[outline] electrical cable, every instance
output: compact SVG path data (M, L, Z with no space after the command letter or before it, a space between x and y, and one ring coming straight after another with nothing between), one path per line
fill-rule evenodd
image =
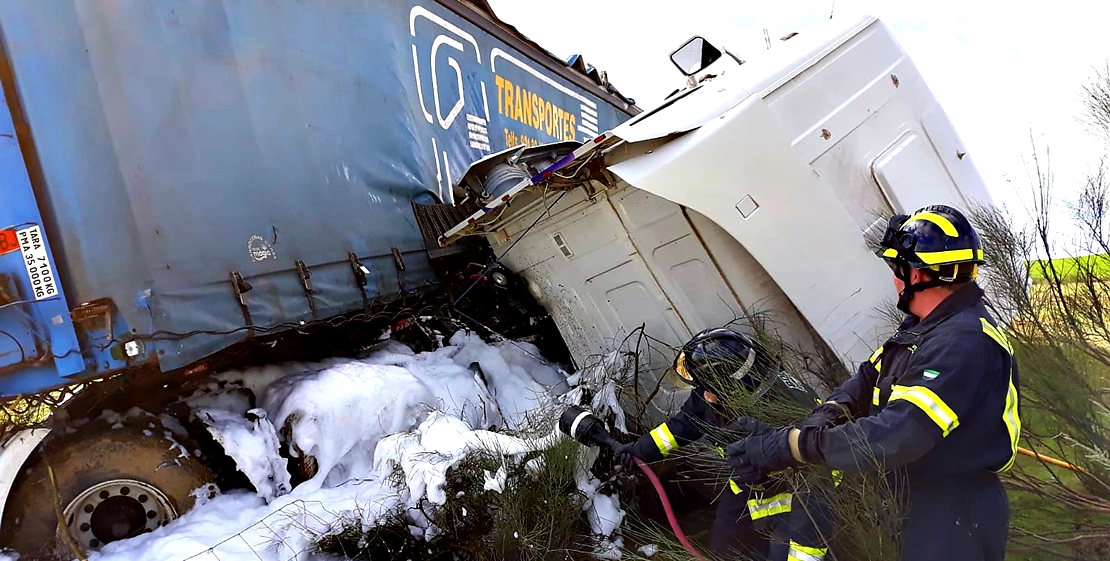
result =
M530 351L515 341L498 332L490 327L485 325L474 318L455 308L454 311L462 316L466 319L496 336L502 340L508 342L519 349L530 357L547 366L555 366L542 357Z
M195 330L187 332L174 332L161 330L139 336L141 340L149 341L180 340L200 335L218 336L231 335L243 332L252 331L264 334L269 334L294 329L304 334L307 328L311 328L323 326L334 328L338 328L354 322L369 322L387 316L391 316L411 312L421 312L433 307L432 305L418 307L414 305L397 310L368 313L364 312L349 316L337 316L305 322L297 321L290 321L267 326L244 326L227 330ZM384 304L395 302L400 299L395 299Z
M0 311L7 308L26 304L34 304L44 302L58 301L60 299L57 297L52 297L39 300L23 300L15 301L0 305Z
M20 362L21 363L27 360L26 353L24 348L17 338L6 331L0 329L0 334L4 335L11 339L19 350L21 355Z
M546 212L539 214L535 221L520 234L507 249L480 273L480 278L477 279L453 302L451 307L457 309L457 305L480 283L485 280L495 267L499 266L504 258L545 216ZM548 210L557 205L562 198L569 191L563 191Z

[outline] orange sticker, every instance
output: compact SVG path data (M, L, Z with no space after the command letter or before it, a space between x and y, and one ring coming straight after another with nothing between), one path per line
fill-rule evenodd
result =
M15 230L0 230L0 256L20 249L17 236Z

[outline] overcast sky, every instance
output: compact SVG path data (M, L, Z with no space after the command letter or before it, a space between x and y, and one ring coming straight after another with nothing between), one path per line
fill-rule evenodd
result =
M489 0L499 16L561 58L580 52L587 62L607 72L612 83L642 107L651 107L683 81L668 59L669 52L697 33L750 60L766 49L762 29L767 28L774 42L791 31L801 31L831 14L838 18L868 13L880 16L912 57L972 153L997 202L1017 211L1028 198L1029 185L1022 157L1030 153L1030 132L1049 145L1060 198L1072 191L1105 146L1092 138L1081 121L1080 88L1110 57L1110 3L1105 0L943 0L917 1L827 0L718 1L706 0Z

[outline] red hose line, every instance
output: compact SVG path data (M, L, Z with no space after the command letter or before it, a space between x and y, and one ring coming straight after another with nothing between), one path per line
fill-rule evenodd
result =
M689 540L681 528L677 520L667 495L660 481L648 465L638 458L634 458L635 462L651 482L662 504L672 530L676 537L685 549L696 559L700 561L708 561L706 557L699 551L694 546Z

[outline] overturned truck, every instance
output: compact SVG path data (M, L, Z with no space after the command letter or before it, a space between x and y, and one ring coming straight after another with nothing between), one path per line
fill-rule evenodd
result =
M744 63L697 36L671 56L689 82L657 106L576 147L551 146L505 150L473 164L457 187L455 211L466 215L437 239L444 248L474 235L484 235L507 268L522 277L532 295L550 312L572 355L579 362L639 328L674 348L698 331L746 317L762 316L792 345L853 365L867 358L891 323L881 310L893 298L889 271L871 248L893 215L937 203L966 208L992 204L987 188L958 135L911 60L881 21L871 17L823 23ZM658 416L677 406L675 385L653 402ZM673 356L653 356L652 372L665 370ZM640 383L654 385L658 378L645 376Z
M0 545L30 552L59 543L89 549L167 523L189 507L198 486L240 484L212 426L181 407L181 399L218 370L357 351L384 330L415 346L437 344L428 320L531 341L574 369L641 327L664 345L676 346L697 331L755 313L766 314L791 343L850 363L867 357L885 326L877 309L889 296L889 275L864 242L888 215L935 203L990 204L989 196L969 154L913 64L883 24L874 18L830 21L743 63L697 37L673 55L688 84L645 113L578 58L555 60L493 16L485 2L384 2L372 13L362 5L314 3L278 8L215 1L115 9L65 2L0 6L7 127L0 222L0 387L6 402L0 465ZM282 427L276 427L299 481L311 476L314 465ZM681 402L684 388L664 382L649 414L664 416ZM645 349L644 388L657 385L672 357ZM152 411L160 430L133 430L107 411ZM183 457L160 440L163 429L197 453ZM61 525L53 504L47 465L56 472Z

